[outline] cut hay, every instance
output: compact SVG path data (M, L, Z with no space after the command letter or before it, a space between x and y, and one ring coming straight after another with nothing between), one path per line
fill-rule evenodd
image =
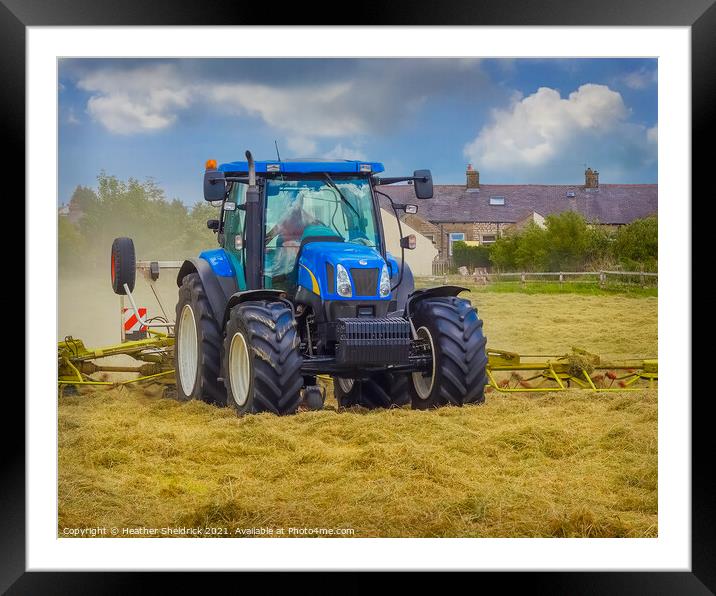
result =
M489 393L485 405L425 412L406 409L338 411L331 396L326 410L281 418L265 414L238 418L230 411L197 402L182 403L163 397L160 388L88 391L59 398L59 504L58 536L65 528L88 527L150 528L215 526L243 536L251 528L350 528L356 537L509 537L526 536L650 537L657 535L657 396L655 391L596 393L581 391L524 395ZM565 353L576 345L605 357L647 357L656 355L656 299L602 296L494 294L472 295L485 322L489 346L529 353ZM60 323L71 330L72 311Z

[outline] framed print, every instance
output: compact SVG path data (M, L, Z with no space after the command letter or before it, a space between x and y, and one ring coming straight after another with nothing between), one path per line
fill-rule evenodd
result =
M124 592L136 578L126 571L521 571L505 581L562 590L710 593L713 589L713 473L707 459L705 407L691 393L691 196L709 170L695 141L709 139L716 8L707 1L665 5L555 3L518 8L505 3L390 6L380 13L358 10L353 23L301 24L285 11L277 24L249 6L237 20L229 3L174 7L75 2L70 6L3 1L6 136L13 155L24 154L26 261L26 402L8 401L25 423L26 440L6 446L2 587L12 593L100 588L107 572Z

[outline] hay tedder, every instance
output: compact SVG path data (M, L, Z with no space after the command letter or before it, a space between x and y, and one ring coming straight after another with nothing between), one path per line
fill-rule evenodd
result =
M445 285L417 291L403 251L415 247L415 237L400 238L401 261L387 252L377 196L382 195L392 204L401 237L399 211L417 213L418 205L396 204L379 186L401 182L411 182L418 200L433 197L430 170L418 170L411 176L388 178L379 176L384 167L378 162L297 160L255 162L247 150L246 160L218 165L209 159L204 176L204 198L219 208L219 218L208 220L207 227L216 233L219 247L184 261L136 261L133 242L128 238L116 238L111 249L111 283L119 297L123 323L120 344L88 349L81 340L68 336L58 344L59 385L62 389L147 383L165 385L165 391L181 400L197 399L233 408L240 414L266 411L281 414L324 407L325 391L317 378L330 379L339 406L388 407L410 405L416 409L483 403L486 389L503 392L545 392L579 388L594 391L632 390L658 382L657 360L606 361L579 348L563 355L524 355L488 348L477 310L460 295L466 288ZM177 270L178 301L172 321L154 285L163 269ZM151 318L133 297L137 270L143 275L156 299L158 310Z

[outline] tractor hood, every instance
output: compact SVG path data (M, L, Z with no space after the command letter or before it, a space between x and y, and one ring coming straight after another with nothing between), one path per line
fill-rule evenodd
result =
M380 298L379 287L381 272L386 262L375 248L348 242L328 242L316 241L304 245L299 256L298 267L298 285L303 287L326 300L390 300L390 295ZM339 264L345 268L350 278L354 294L350 297L338 295L336 287L337 268Z

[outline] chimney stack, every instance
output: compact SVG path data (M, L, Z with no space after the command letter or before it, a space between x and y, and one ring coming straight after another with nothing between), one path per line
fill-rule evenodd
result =
M472 164L468 164L466 172L466 189L479 189L480 185L479 178L479 173L477 170L473 169Z
M599 172L588 167L585 171L585 189L599 189Z

